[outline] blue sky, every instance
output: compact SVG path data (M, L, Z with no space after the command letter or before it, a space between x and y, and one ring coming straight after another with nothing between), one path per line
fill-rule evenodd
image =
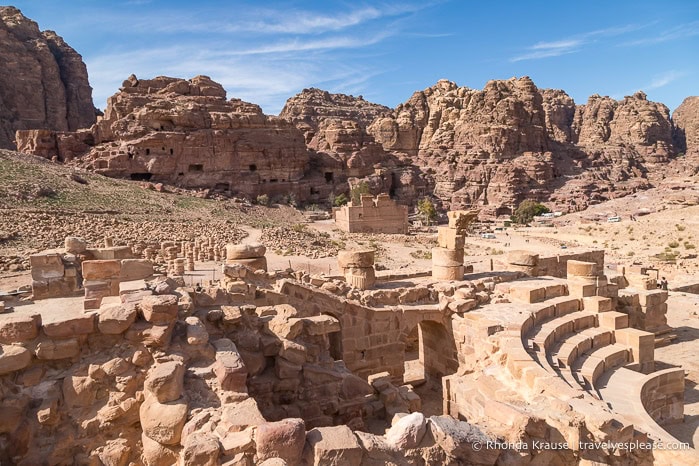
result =
M699 95L699 2L693 0L645 1L507 1L493 2L462 0L357 2L353 1L294 1L72 0L68 3L45 0L23 0L13 3L43 29L53 29L82 55L87 65L96 107L105 108L106 100L132 72L143 79L161 75L189 78L202 73L225 85L229 96L260 104L267 114L278 114L287 98L310 86L364 97L368 100L393 107L444 77L460 85L480 89L489 80L529 75L540 88L562 88L580 105L595 93L620 99L642 88L651 100L662 101L673 111L687 95Z

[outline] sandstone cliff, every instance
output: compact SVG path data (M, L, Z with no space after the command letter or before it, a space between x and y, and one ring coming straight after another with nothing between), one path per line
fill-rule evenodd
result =
M47 129L63 131L72 131L89 126L95 122L96 115L92 100L92 90L88 81L87 71L80 55L64 42L62 38L52 31L40 32L37 24L25 17L15 7L0 7L0 61L3 65L0 69L0 148L14 148L15 131L22 129Z
M675 125L675 142L679 150L683 152L689 157L694 157L699 156L699 96L694 96L686 98L673 114L673 121Z
M592 96L586 105L577 106L565 92L558 90L539 90L528 77L503 81L489 81L482 91L459 87L453 82L441 80L434 86L416 93L405 103L398 106L390 116L378 117L367 130L388 151L409 156L417 166L432 176L435 195L447 205L456 208L478 205L489 215L509 214L514 206L526 197L552 202L555 207L568 210L578 210L597 200L624 195L650 186L649 177L655 166L666 162L676 154L669 111L664 105L648 101L642 92L618 102L608 97Z

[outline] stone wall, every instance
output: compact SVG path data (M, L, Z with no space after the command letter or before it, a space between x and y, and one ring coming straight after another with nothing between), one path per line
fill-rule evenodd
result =
M334 211L336 224L341 230L349 232L374 233L395 233L406 234L408 230L408 207L398 204L384 193L374 198L370 195L362 195L359 205L348 204Z

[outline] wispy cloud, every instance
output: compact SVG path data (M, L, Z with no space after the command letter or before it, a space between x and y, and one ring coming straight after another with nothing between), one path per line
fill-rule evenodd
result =
M648 26L648 25L624 25L590 31L559 40L538 42L531 46L527 47L526 51L511 58L509 62L514 62L560 56L576 52L588 45L598 41L603 38L618 36L638 30Z
M653 80L647 85L642 88L646 90L651 90L658 89L664 87L682 77L688 73L674 70L671 70L664 73L653 78Z
M694 21L667 29L654 36L626 42L619 45L623 46L630 46L649 45L684 39L699 35L699 21Z

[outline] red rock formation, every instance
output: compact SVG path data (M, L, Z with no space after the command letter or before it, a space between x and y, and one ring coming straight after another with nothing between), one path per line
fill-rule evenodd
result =
M62 131L72 131L89 126L95 122L96 115L92 100L92 90L88 82L87 71L80 55L53 31L40 32L37 24L22 15L19 9L9 7L0 7L0 61L3 65L0 69L0 148L14 148L15 131L22 129L48 129Z
M685 153L687 157L694 157L699 156L699 96L687 97L677 109L673 112L673 121L675 125L675 141L679 150Z
M259 106L236 99L226 100L226 94L221 85L204 76L199 76L189 80L161 77L150 80L139 80L133 75L123 83L121 91L109 98L104 117L87 132L73 133L55 133L17 132L19 150L47 156L55 155L61 160L68 160L108 176L164 182L190 188L217 188L255 196L259 194L280 195L296 194L302 201L310 196L309 183L302 180L308 167L308 155L301 132L283 119L264 115Z
M398 106L390 117L378 117L367 130L389 151L406 155L434 180L434 194L453 209L478 205L486 215L509 214L512 208L526 197L550 202L557 208L576 211L597 200L624 195L650 186L647 173L656 165L667 162L676 152L672 139L672 125L667 107L647 100L642 92L618 102L606 97L593 96L586 105L576 107L572 99L561 90L539 90L528 77L503 81L489 81L482 91L460 87L443 79L434 86L414 94L407 102Z

